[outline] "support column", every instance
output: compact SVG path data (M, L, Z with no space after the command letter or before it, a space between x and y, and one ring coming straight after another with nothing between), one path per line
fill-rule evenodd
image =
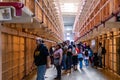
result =
M2 27L0 22L0 80L2 80L2 40L1 37L2 39L1 32L1 27Z

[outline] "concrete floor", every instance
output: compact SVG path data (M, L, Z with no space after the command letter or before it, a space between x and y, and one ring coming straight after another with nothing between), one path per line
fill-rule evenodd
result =
M83 70L74 71L73 70L71 74L62 75L62 80L120 80L120 77L119 77L111 72L108 71L103 69L96 69L89 67L85 68L87 67L84 66ZM46 75L44 76L46 76L45 80L54 80L54 79L56 76L56 69L54 68L50 68L48 69L47 70ZM24 80L36 80L36 72L34 72L26 79Z

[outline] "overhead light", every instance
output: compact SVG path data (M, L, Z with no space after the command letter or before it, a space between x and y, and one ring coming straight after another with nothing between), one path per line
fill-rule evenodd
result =
M67 35L70 35L70 33L67 33Z

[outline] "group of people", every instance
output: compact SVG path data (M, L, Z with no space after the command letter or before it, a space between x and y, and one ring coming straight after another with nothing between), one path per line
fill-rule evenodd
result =
M101 55L102 51L102 47L101 46L103 44L98 44L100 45L100 48L98 50L98 55L97 53L93 53L92 48L91 50L90 46L82 44L83 43L76 44L73 42L69 43L71 42L69 40L62 42L64 43L59 43L53 46L48 50L47 48L41 39L37 39L37 45L38 43L36 50L35 48L34 57L34 63L37 67L37 80L45 80L44 76L46 71L47 70L45 69L50 67L50 65L54 65L56 69L57 73L57 77L56 75L55 80L61 80L61 76L62 72L61 72L63 69L63 74L71 73L71 71L72 67L75 72L77 70L77 66L79 62L79 68L82 69L83 67L83 62L84 62L86 67L90 65L93 66L98 66L98 64L101 68L102 66L102 59Z

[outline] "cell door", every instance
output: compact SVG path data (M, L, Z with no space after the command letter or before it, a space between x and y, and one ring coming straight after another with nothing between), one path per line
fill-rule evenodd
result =
M116 40L117 44L116 45L117 57L117 72L120 76L120 37L117 37Z
M109 68L109 39L106 39L105 42L105 47L106 51L105 58L105 67L108 68Z

